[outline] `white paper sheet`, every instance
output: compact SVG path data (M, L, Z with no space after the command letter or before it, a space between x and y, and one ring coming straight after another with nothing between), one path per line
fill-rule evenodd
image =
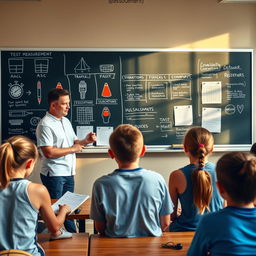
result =
M55 213L58 212L59 209L59 205L65 204L69 205L71 209L71 213L70 214L76 210L83 202L89 198L89 195L86 195L74 193L67 191L65 194L52 205L52 208Z
M174 106L174 112L175 122L175 126L187 126L192 125L193 121L192 105L185 105L183 106Z
M220 133L221 131L221 108L203 108L202 111L202 127L206 128L208 130L213 133Z
M83 140L86 136L88 133L93 132L93 126L77 126L76 129L76 133L79 140ZM93 143L89 143L91 144L87 144L89 145L93 145Z
M113 127L97 127L96 131L97 135L97 146L108 146L109 144L109 138L111 134L113 131Z
M221 81L212 81L210 82L203 82L202 85L202 104L220 104L222 101Z

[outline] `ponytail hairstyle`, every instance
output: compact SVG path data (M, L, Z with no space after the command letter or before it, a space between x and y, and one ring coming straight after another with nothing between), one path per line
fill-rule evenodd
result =
M255 201L256 197L256 157L251 154L243 152L230 152L222 156L218 161L216 166L216 170L218 182L222 185L226 192L234 202L245 204L247 204Z
M38 156L38 152L36 147L34 143L28 138L23 136L13 136L6 140L0 147L0 186L2 189L7 187L11 179L12 175L12 173L16 170L25 162L29 159L33 159L36 160Z
M194 158L198 158L198 167L194 170L193 170L191 175L193 190L193 200L198 210L199 214L203 214L206 209L209 210L209 206L212 196L212 191L213 191L211 175L204 169L205 163L205 159L208 154L212 152L213 148L214 140L212 135L207 129L200 127L194 127L187 131L185 135L183 144L186 151L190 153Z

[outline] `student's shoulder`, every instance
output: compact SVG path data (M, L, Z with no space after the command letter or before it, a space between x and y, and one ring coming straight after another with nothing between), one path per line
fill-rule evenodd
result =
M48 191L46 187L42 184L37 183L33 183L31 182L28 187L29 191L39 196L46 195L44 194L48 193Z
M143 168L141 168L141 172L142 172L144 177L146 178L147 177L153 179L162 180L160 181L164 180L163 176L159 173L156 171Z
M214 212L212 212L208 213L203 216L202 217L200 223L203 226L208 228L213 227L215 227L217 223L219 223L218 225L219 227L220 222L225 222L228 217L228 215L225 208L222 209L218 211Z
M112 172L107 174L106 174L96 179L94 183L95 184L110 182L115 179L115 171Z
M209 168L211 170L215 171L216 164L212 162L207 162L205 166L207 167L205 168Z

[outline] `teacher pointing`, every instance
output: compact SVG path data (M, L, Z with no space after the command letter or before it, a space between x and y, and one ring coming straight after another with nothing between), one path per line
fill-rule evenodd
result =
M70 95L68 90L56 88L48 92L48 98L49 110L39 123L36 130L37 144L42 156L42 165L40 175L42 182L47 188L52 199L59 199L66 191L74 192L74 178L76 166L76 158L75 153L82 152L83 147L91 143L96 141L96 137L95 133L88 133L83 140L78 140L70 121L66 117L70 108ZM67 220L64 225L69 232L77 232L73 221Z

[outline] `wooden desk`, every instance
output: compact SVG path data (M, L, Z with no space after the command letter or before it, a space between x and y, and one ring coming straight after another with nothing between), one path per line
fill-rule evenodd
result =
M160 237L148 237L126 238L112 238L102 237L99 235L90 235L90 247L89 256L105 256L109 255L116 256L114 255L130 256L142 255L153 256L166 256L164 255L173 256L185 256L188 249L193 238L194 232L166 232ZM167 249L161 247L161 244L169 242L169 241L173 241L175 243L182 243L183 247L181 250Z
M78 256L87 256L88 254L88 247L89 235L86 233L79 233L73 234L73 237L71 238L66 239L49 241L50 235L48 234L38 234L38 241L39 243L43 248L46 254L46 256L69 256L73 255Z

